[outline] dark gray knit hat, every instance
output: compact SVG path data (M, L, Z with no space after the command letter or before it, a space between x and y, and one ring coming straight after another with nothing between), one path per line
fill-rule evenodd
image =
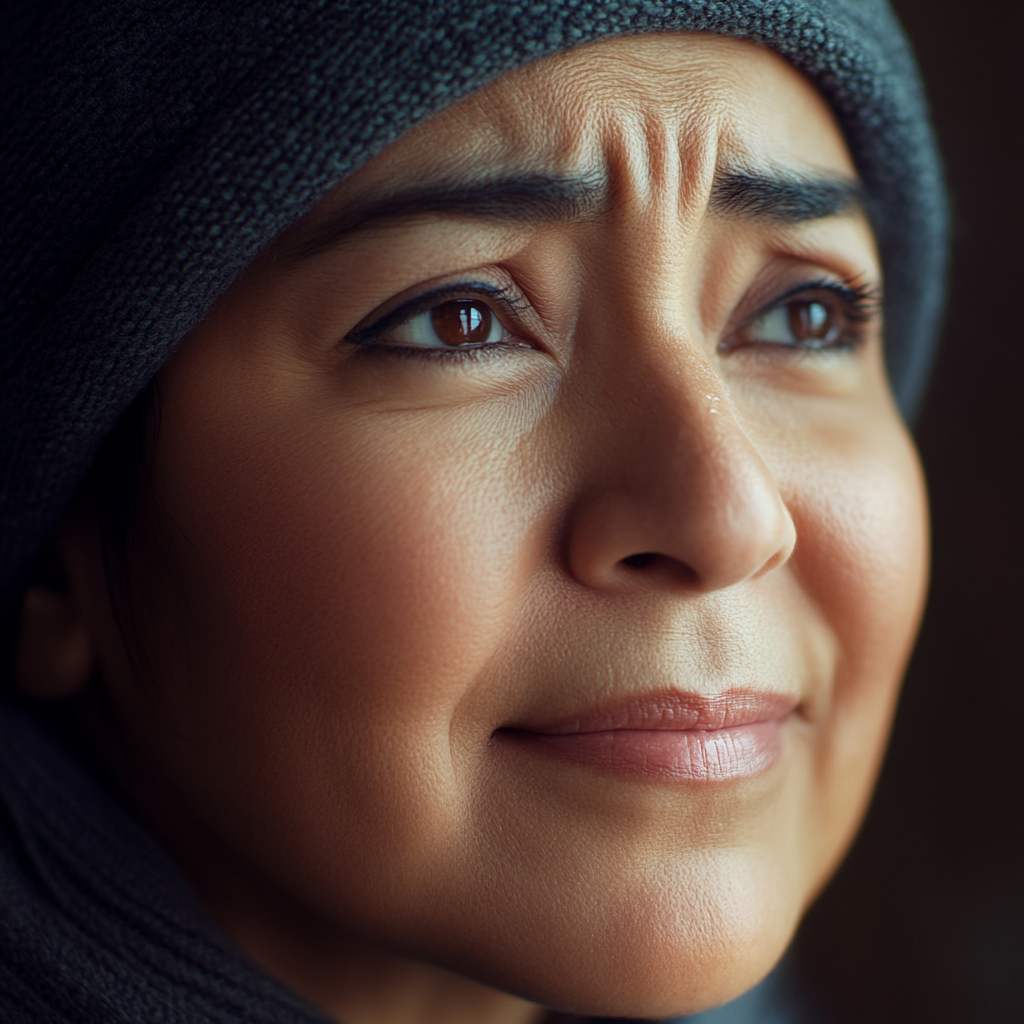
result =
M837 114L876 211L874 219L885 271L888 367L903 413L912 415L927 375L941 306L947 244L946 211L941 173L913 55L884 0L205 0L7 0L0 12L0 198L3 226L0 325L0 602L14 593L21 574L54 525L103 438L185 335L256 253L344 177L422 119L511 68L577 44L617 35L672 30L701 30L755 40L783 55L815 83Z

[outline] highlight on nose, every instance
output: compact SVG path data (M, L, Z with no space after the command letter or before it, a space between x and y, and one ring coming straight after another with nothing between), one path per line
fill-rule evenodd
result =
M627 479L588 496L578 504L571 521L567 552L571 574L584 585L604 589L619 589L640 583L701 592L723 589L785 564L795 545L795 526L769 469L744 434L734 428L712 445L695 443L666 464L653 453L639 466L633 465Z

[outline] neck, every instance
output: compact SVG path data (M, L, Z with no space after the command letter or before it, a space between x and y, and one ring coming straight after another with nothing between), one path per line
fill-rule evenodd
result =
M283 897L254 898L250 890L237 900L219 883L214 891L201 883L200 893L228 936L256 962L338 1022L349 1024L541 1024L551 1018L538 1006L437 967L397 955L347 935Z

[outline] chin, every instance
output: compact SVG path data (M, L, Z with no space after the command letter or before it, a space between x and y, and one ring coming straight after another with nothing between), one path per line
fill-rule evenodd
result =
M707 870L714 880L646 899L634 891L632 899L605 900L604 911L586 920L574 919L570 908L564 917L509 929L501 938L509 945L478 944L473 953L443 965L495 987L555 1010L583 1016L661 1019L700 1012L737 998L761 981L784 955L799 920L799 903L783 906L778 887L762 882L756 870L737 878L721 868ZM588 896L578 893L580 906Z
M774 936L753 937L747 942L730 945L714 935L705 942L690 942L683 948L671 946L654 949L655 943L644 943L640 949L630 944L609 943L602 950L586 950L594 956L585 963L577 963L574 971L552 978L546 970L540 978L530 970L525 977L499 979L496 986L557 1011L588 1017L663 1019L697 1013L736 999L760 982L780 960L788 944L789 934L782 942Z

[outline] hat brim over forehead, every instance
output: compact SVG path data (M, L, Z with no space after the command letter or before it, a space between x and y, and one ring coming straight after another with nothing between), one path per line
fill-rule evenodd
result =
M912 53L885 0L553 0L520 3L483 0L227 0L213 5L194 0L109 0L87 3L23 1L9 5L0 22L3 236L0 353L0 602L11 595L27 563L49 534L105 434L218 296L265 245L352 171L422 119L513 67L580 44L619 35L682 30L711 32L753 40L778 52L812 79L835 111L870 196L885 275L887 365L901 409L912 417L927 375L941 308L947 245L946 203L940 166Z

